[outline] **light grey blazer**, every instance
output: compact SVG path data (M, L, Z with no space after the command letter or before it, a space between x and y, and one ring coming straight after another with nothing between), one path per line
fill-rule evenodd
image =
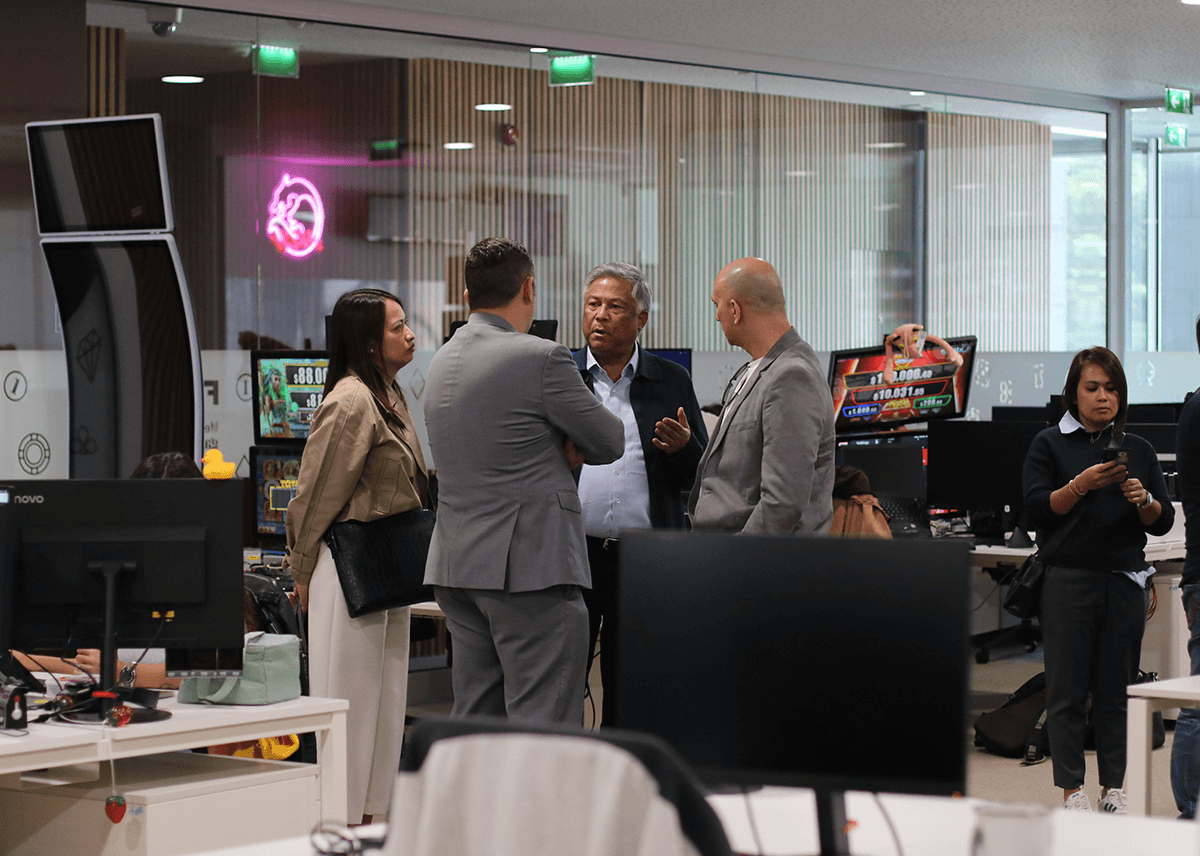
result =
M693 528L764 534L786 534L796 532L828 532L833 516L832 498L835 464L834 406L826 376L812 348L791 327L763 358L755 374L725 407L700 462L687 509Z
M567 347L519 332L496 314L476 312L434 356L428 371L424 409L430 448L437 469L439 496L436 524L427 561L425 583L447 587L525 592L562 584L591 585L579 496L563 450L564 436L571 436L589 464L608 464L624 454L624 430L621 420L602 406L585 385Z

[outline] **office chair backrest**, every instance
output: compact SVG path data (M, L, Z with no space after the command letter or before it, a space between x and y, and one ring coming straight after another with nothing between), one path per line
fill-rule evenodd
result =
M732 856L720 820L705 799L701 785L680 757L662 741L647 735L615 731L587 732L580 729L485 718L423 718L407 740L389 822L386 856L459 856L520 854L631 854Z

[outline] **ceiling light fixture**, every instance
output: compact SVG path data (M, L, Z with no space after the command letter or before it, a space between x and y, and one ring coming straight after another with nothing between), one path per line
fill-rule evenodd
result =
M449 150L466 150L473 149L475 144L471 142L460 141L458 142L448 142L443 144L443 148Z
M204 82L204 78L200 76L188 75L169 75L161 78L162 83L175 84L196 84Z
M877 143L870 143L866 144L866 148L873 149L893 149L906 147L904 142L879 142Z
M539 47L531 47L529 50L530 53L534 53L538 54L543 53L547 53L549 48Z
M927 93L921 90L912 90L909 92L910 96L917 97L925 96ZM1198 3L1200 0L1197 0Z
M498 102L496 103L484 103L476 104L474 108L476 111L487 112L498 112L507 111L512 109L512 105Z

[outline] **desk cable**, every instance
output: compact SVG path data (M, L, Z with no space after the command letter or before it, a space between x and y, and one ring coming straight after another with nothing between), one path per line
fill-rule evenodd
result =
M751 788L743 786L741 790L746 807L747 816L755 847L755 854L761 856L764 852L750 797ZM886 808L880 799L877 793L871 792L871 797L875 802L891 834L894 843L897 856L904 856L903 848L896 828Z

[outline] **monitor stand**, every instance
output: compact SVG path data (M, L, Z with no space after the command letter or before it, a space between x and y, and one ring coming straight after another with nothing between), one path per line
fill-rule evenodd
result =
M70 713L60 713L58 717L62 721L77 724L103 725L108 723L110 711L119 705L137 704L142 708L130 708L132 714L125 724L161 721L171 717L171 712L152 709L157 702L157 693L143 689L118 686L115 620L116 604L116 579L121 572L136 570L136 564L130 561L106 560L88 562L89 571L104 575L105 597L104 630L99 681L90 698L72 706Z
M820 856L847 856L851 853L846 832L847 822L844 791L819 787L815 789L819 852Z

